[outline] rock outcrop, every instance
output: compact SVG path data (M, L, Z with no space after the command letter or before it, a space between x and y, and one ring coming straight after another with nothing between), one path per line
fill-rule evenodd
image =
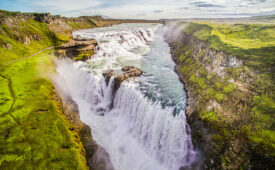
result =
M115 74L113 70L110 70L103 73L103 75L105 78L107 84L108 84L111 77L114 77L114 91L115 91L119 88L121 83L125 80L131 77L138 77L142 75L143 73L144 72L140 69L136 67L132 66L126 66L122 68L123 73L124 74L120 75Z
M110 70L103 73L103 75L105 78L107 84L109 84L111 77L113 77L114 78L113 83L113 97L120 86L121 84L121 83L131 77L138 77L142 75L143 73L144 72L140 69L136 67L132 66L126 66L122 68L123 74L121 75L115 74L113 70ZM110 107L111 109L113 106L113 104L111 104Z
M61 46L58 51L59 55L62 57L67 57L73 59L77 61L78 60L84 61L91 58L97 45L97 41L93 39L85 39L78 37L77 37L73 39L69 41L69 42L62 45Z

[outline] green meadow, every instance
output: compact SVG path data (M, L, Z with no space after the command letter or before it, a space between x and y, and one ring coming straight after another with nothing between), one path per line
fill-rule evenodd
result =
M88 169L86 165L85 154L82 144L78 135L75 131L71 130L73 126L67 119L62 112L62 105L57 98L54 88L49 76L55 73L55 67L53 63L56 59L53 49L47 50L35 56L21 60L17 60L26 57L46 48L59 45L61 42L53 32L51 32L48 25L31 19L24 19L12 24L4 24L0 26L0 123L0 169ZM33 37L33 34L40 38L31 40L29 44L25 44L21 41L28 37ZM7 44L10 48L6 48Z

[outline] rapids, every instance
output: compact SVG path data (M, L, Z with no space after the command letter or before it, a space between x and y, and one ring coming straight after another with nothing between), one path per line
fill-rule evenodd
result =
M175 65L169 53L169 47L163 37L164 30L161 24L123 24L110 27L82 30L76 32L72 35L90 38L95 38L98 42L98 46L96 49L96 53L93 58L85 62L73 62L69 60L59 60L57 67L57 71L59 75L57 81L58 85L62 88L64 93L71 95L78 105L81 120L91 127L93 138L106 149L116 170L175 170L190 164L194 161L196 153L193 149L189 128L185 118L186 96L183 86L174 70ZM113 96L112 89L113 87L112 78L107 85L102 74L105 71L111 69L118 73L121 73L121 67L131 65L141 68L145 72L142 76L137 78L133 78L123 82L117 91ZM113 108L110 110L110 105L113 101Z

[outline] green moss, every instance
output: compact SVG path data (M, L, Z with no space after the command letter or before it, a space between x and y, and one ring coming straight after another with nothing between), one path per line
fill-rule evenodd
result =
M225 96L225 94L221 93L217 93L215 96L217 101L220 102L222 102L224 100Z
M70 26L75 29L80 29L91 28L96 27L96 24L90 20L78 21L72 21L69 20L65 22Z
M226 94L230 94L228 93L234 92L232 91L236 89L236 85L235 85L231 83L227 84L229 85L223 87L223 92Z
M4 16L15 16L21 13L19 12L13 12L4 10L0 10L0 14L2 14Z
M95 20L91 19L89 19L89 20L93 26L97 27L98 26Z
M219 89L223 86L220 82L215 82L215 86Z
M94 55L94 51L92 50L88 51L86 51L81 53L76 57L73 58L73 60L78 61L84 61L88 59L93 55Z
M201 115L200 115L203 120L206 120L211 122L215 122L219 120L217 114L210 111L204 111L206 112L202 112Z
M179 58L180 63L181 62L186 58L184 54L182 54Z

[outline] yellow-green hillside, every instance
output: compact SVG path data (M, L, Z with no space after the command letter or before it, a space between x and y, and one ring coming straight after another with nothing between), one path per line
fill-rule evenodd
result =
M275 51L275 25L251 24L228 24L206 23L190 23L184 30L185 33L189 35L191 34L202 40L206 41L210 44L211 48L215 49L219 51L223 51L229 54L240 57L241 59L245 60L245 64L249 66L253 66L261 70L266 70L266 67L274 67L275 61L274 55Z
M36 53L41 50L58 45L67 40L72 30L78 27L80 21L71 21L69 25L78 22L75 28L66 25L67 29L57 24L53 31L51 26L56 23L44 23L32 17L26 16L17 16L21 13L14 13L0 11L1 15L0 38L0 169L88 169L85 158L85 152L77 132L74 131L74 125L69 122L62 112L62 105L57 98L53 85L48 75L55 73L55 68L53 62L56 58L54 55L54 49L50 49L43 52L30 58L22 59ZM84 28L91 28L95 26L91 21L91 25L84 23ZM65 33L62 40L60 36L63 28Z

